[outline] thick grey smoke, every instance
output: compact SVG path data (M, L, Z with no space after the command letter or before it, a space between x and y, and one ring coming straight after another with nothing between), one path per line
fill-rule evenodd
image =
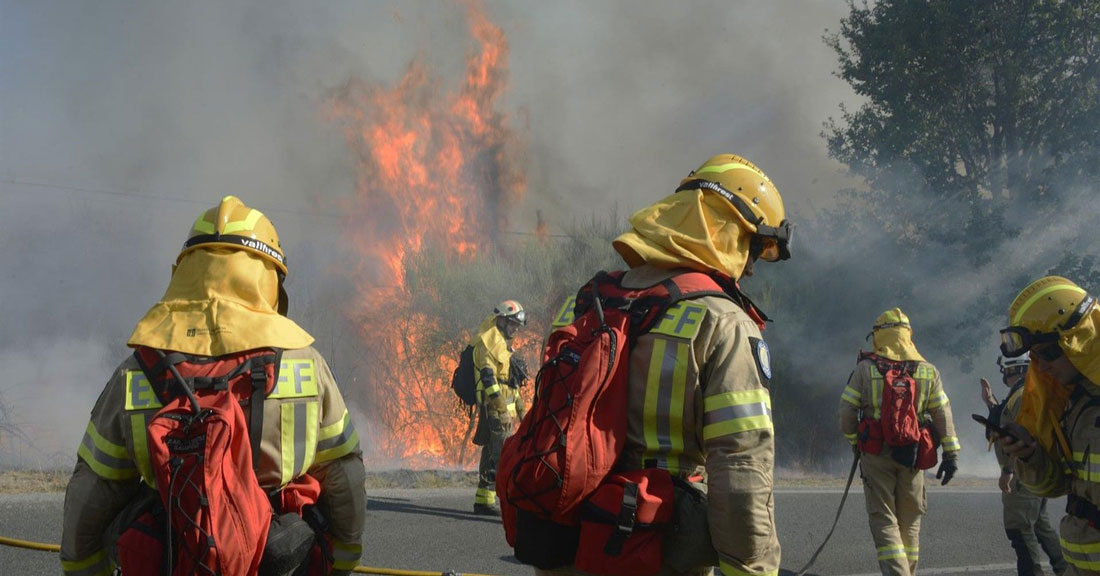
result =
M289 254L292 315L314 334L339 376L363 360L339 307L348 288L337 272L346 262L340 242L339 200L353 193L355 173L343 135L320 110L332 90L354 76L385 84L395 81L417 55L445 80L463 72L462 56L470 43L462 6L449 3L277 2L0 2L0 358L9 371L0 386L0 399L32 444L0 436L0 468L12 462L38 464L59 453L72 457L91 405L113 367L127 353L123 343L136 321L164 290L176 251L195 215L227 194L236 194L265 211L277 225ZM823 120L852 92L832 74L835 59L819 38L845 14L844 3L636 2L611 3L558 2L488 3L487 12L508 34L511 65L507 109L530 137L527 198L513 219L515 227L533 227L536 209L543 209L554 233L569 221L618 206L622 216L672 190L680 177L715 152L735 150L761 165L779 185L796 218L807 218L832 202L831 192L847 184L818 135Z

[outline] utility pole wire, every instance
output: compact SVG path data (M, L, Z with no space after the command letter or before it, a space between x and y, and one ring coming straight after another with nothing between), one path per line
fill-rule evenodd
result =
M183 203L201 206L211 206L210 201L146 194L136 191L115 190L66 185L14 179L1 179L0 183L15 186L22 186L98 195L105 195L157 201ZM290 214L304 216L331 219L340 219L346 216L335 214L307 212L289 209L277 208L265 208L263 212ZM498 233L510 235L539 236L537 232L502 230ZM544 237L559 238L583 238L579 235L557 234L545 234Z

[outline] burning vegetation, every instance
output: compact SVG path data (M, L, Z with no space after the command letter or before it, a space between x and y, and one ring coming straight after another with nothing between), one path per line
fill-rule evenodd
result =
M422 297L447 298L408 273L413 260L430 252L443 261L459 265L495 251L511 211L524 194L526 179L516 159L522 156L523 143L498 108L508 82L508 43L502 29L487 18L480 1L463 3L473 44L466 54L464 77L457 88L449 88L419 59L413 60L400 80L392 88L353 78L328 102L328 111L342 128L355 161L357 179L356 194L345 210L347 233L359 257L357 269L350 271L358 290L352 309L369 365L367 386L350 393L366 410L375 427L372 448L382 460L398 461L409 467L471 466L476 453L469 449L470 422L448 386L459 352L472 334L441 334L438 316L416 306ZM452 306L478 306L477 302L455 301Z

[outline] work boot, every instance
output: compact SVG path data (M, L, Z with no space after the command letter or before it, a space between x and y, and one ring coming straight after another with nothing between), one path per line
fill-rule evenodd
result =
M502 513L498 505L491 504L474 503L473 510L476 515L500 517Z

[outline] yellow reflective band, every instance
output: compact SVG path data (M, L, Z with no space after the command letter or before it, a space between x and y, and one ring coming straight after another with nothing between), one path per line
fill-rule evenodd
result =
M349 413L345 410L343 417L337 422L321 428L317 443L315 460L318 464L340 458L355 451L358 447L359 443L358 435L351 421Z
M478 488L475 497L475 503L490 505L495 504L496 500L496 495L495 491L483 488Z
M646 448L644 454L644 459L651 459L659 453L660 448L658 438L657 425L658 403L660 388L661 371L668 341L662 338L654 339L653 349L651 353L643 409L643 428Z
M138 370L126 371L125 411L159 409L162 405L156 396L149 381L144 374L144 373Z
M681 302L668 309L661 320L651 331L652 333L661 334L688 339L693 338L698 332L700 323L705 315L707 309L705 305L693 302Z
M766 389L758 389L723 393L704 398L704 420L703 437L704 441L727 435L756 430L773 430L770 408L770 395Z
M204 219L205 213L197 218L193 226L193 229L198 232L205 234L214 234L216 231L214 223L208 221Z
M101 550L81 560L75 561L69 561L61 560L61 566L66 576L104 576L112 573L105 550Z
M949 400L946 395L941 391L938 395L927 404L927 409L934 409L949 404Z
M860 407L862 398L862 393L859 391L854 389L849 386L845 388L842 394L842 400L843 400L857 407Z
M684 433L683 429L686 380L690 353L689 342L677 343L675 368L673 374L671 396L669 407L668 421L670 448L668 454L667 470L674 474L679 473L679 456L684 452Z
M285 485L294 479L294 469L295 465L294 458L295 418L295 411L294 404L288 403L280 405L280 442L281 454L280 463L281 485Z
M858 442L858 435L856 434L844 434L844 435L848 442L852 445L856 445Z
M1052 292L1060 290L1069 290L1079 295L1085 295L1086 291L1078 287L1067 284L1055 284L1038 291L1027 300L1017 311L1015 316L1012 321L1012 325L1018 326L1022 317L1029 309L1032 305L1042 297Z
M112 443L108 440L99 434L93 423L89 422L86 428L86 432L92 439L97 449L110 456L121 459L130 460L131 458L125 446Z
M1076 567L1088 570L1100 570L1100 543L1071 543L1060 537L1060 543L1065 553L1065 559Z
M566 299L564 303L555 316L552 322L552 327L557 328L567 326L573 323L575 319L574 312L576 297L575 295Z
M763 403L770 408L770 394L766 389L762 388L755 389L723 393L710 396L704 398L704 410L709 412L727 407L759 403Z
M943 438L942 445L944 452L948 452L959 451L961 447L958 438L955 436L948 436Z
M309 470L313 465L318 445L318 434L320 423L320 404L316 401L307 402L305 427L304 450L303 461L295 466L300 474Z
M284 359L281 363L277 382L268 398L277 399L302 398L318 396L318 386L314 361L310 359Z
M738 569L724 560L720 560L719 566L723 575L726 576L778 576L778 569L764 572L750 572Z
M357 566L362 554L362 547L360 543L349 544L332 539L334 563L333 561L333 570L352 570Z
M723 173L728 171L737 169L750 171L759 176L764 178L764 175L752 167L740 162L730 162L732 163L721 164L702 167L695 171L693 175L697 175L711 173Z
M871 374L873 419L877 420L881 420L881 401L883 384L883 378L878 372L876 367L872 364L869 368Z
M490 398L496 394L500 393L501 388L499 384L495 384L487 388L483 389L483 398Z
M151 465L151 457L149 451L147 442L146 415L140 412L130 415L131 431L131 436L133 440L135 461L139 472L144 482L151 488L155 488L155 478L152 472Z
M906 558L906 552L903 546L899 545L893 546L885 546L877 548L878 555L877 557L878 561L890 560L900 558Z
M232 234L243 231L250 231L254 229L255 225L263 215L259 210L252 209L243 221L242 220L227 222L222 232L224 234Z

